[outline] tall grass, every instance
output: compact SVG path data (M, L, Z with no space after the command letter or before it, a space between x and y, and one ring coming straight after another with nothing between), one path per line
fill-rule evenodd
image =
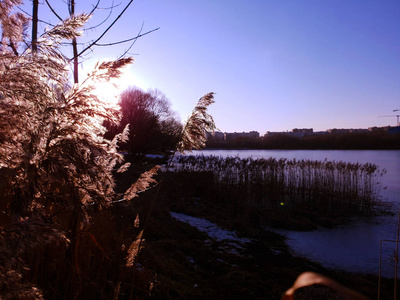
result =
M351 210L355 214L370 214L379 198L380 186L380 177L387 171L381 170L375 165L369 163L365 164L329 161L295 160L270 158L266 159L241 158L237 157L199 156L179 156L171 167L174 172L210 172L214 178L213 182L218 192L218 199L223 202L234 202L264 208L271 208L279 206L292 207L299 207L321 211Z

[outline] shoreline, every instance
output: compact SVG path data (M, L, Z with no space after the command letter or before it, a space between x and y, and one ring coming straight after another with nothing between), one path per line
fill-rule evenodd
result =
M300 257L291 251L284 236L271 231L260 230L259 223L260 215L251 210L218 205L213 199L212 192L204 188L209 185L208 177L193 178L189 176L178 177L161 173L158 179L162 182L161 188L155 200L150 218L147 219L149 206L154 199L154 190L144 194L130 206L126 207L123 211L138 211L146 226L144 247L138 259L141 270L139 276L145 276L141 282L151 280L154 284L151 294L156 298L172 299L191 298L205 299L228 298L265 299L280 299L282 294L293 285L294 281L302 272L311 271L322 274L346 286L371 298L377 298L378 277L374 275L343 271L338 269L329 269L314 261ZM170 215L171 211L206 220L217 225L222 229L235 232L237 237L252 240L234 253L234 246L227 242L212 239L205 233L186 223L176 220ZM387 299L391 297L393 289L393 279L381 278L381 299ZM320 290L314 287L303 290L304 299L315 299ZM133 181L125 174L121 179L129 184ZM331 297L324 295L323 299L336 299ZM157 273L157 280L151 279ZM283 220L288 218L281 215ZM130 213L133 217L136 213Z

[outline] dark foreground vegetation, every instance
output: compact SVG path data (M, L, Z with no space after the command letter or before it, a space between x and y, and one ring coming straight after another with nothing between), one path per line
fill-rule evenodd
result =
M281 295L291 286L298 275L305 271L314 271L325 275L373 299L377 298L379 279L375 276L349 273L338 270L326 269L316 263L294 256L287 247L283 237L273 232L263 229L268 216L279 215L281 224L285 224L293 215L281 205L264 216L258 209L237 203L218 200L218 187L214 185L212 176L206 172L178 172L158 175L159 186L140 195L134 203L117 205L112 212L100 212L91 233L96 237L98 245L87 235L80 251L93 255L93 260L79 262L86 271L80 282L81 295L86 297L110 299L118 291L120 299L150 298L163 299L280 299ZM252 239L238 252L231 251L229 243L215 241L206 234L171 217L170 211L207 219L226 229L235 230L239 236ZM337 295L325 288L314 286L299 290L295 299L338 299ZM131 238L143 230L143 239L141 249L131 269L125 266L129 255L128 250L136 241ZM140 174L141 167L136 166L135 173L130 172L117 178L118 189L124 191ZM393 280L382 279L380 299L392 299ZM306 219L311 223L313 216L305 216L302 221L296 220L298 225ZM138 214L141 222L134 227ZM125 245L125 251L121 254L121 245Z
M320 219L315 219L315 214L302 215L301 219L292 217L297 213L286 206L277 205L267 210L261 210L252 205L220 198L220 186L214 184L214 176L208 172L162 172L156 178L158 185L128 202L115 203L110 209L91 210L91 226L80 231L74 251L74 265L64 256L71 250L63 243L50 239L44 243L44 224L38 221L26 231L23 223L2 229L2 238L10 238L7 247L16 249L15 258L20 261L9 263L19 265L18 273L1 269L3 278L0 292L4 299L18 299L25 291L33 300L32 286L38 288L38 299L140 299L278 299L293 283L298 275L306 271L321 273L373 299L377 298L379 280L376 276L357 274L323 268L319 264L293 255L286 245L284 237L266 229L265 225L288 226L334 224ZM207 219L226 229L236 231L238 236L250 239L242 248L235 250L229 242L215 240L193 227L171 217L171 211ZM123 174L116 174L116 193L123 192L146 171L153 168L155 161L142 161ZM313 286L297 291L295 299L340 299L334 292L324 287ZM382 299L392 299L393 279L382 279L380 295ZM40 247L18 244L18 235L25 235L24 240L33 240L36 232L41 234L36 238ZM57 224L70 222L73 211L56 217ZM11 258L0 256L4 264ZM49 226L48 231L58 230ZM50 231L48 237L54 236Z
M145 199L138 199L140 203L152 208L147 229L146 246L138 259L158 276L157 284L153 285L152 296L158 298L193 299L280 299L283 292L289 288L300 273L310 271L321 273L373 299L378 297L378 278L374 276L348 273L338 270L325 269L316 263L292 255L281 236L264 228L269 225L285 227L309 228L318 225L334 226L340 222L346 222L351 215L340 208L335 212L331 208L331 214L326 213L324 217L316 218L317 213L303 214L301 209L294 209L288 205L274 205L264 210L245 199L240 200L242 193L231 201L220 196L226 192L232 194L240 192L232 183L232 190L226 190L227 186L216 184L215 172L196 169L200 166L192 163L197 159L189 158L184 171L164 173L160 175L160 192L152 191L154 198L148 194ZM170 217L169 211L172 211L210 220L224 228L236 231L239 236L252 239L239 253L230 250L230 243L218 242L189 225L176 220ZM294 299L340 299L331 290L316 286L299 290ZM380 294L381 299L392 299L393 280L382 279ZM219 170L215 158L209 158L208 162ZM360 165L354 176L364 177ZM198 163L208 158L198 157ZM369 169L370 173L375 173L375 169Z

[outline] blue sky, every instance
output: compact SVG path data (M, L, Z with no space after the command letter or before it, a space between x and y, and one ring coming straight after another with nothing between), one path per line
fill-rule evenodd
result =
M101 42L107 43L135 36L143 24L143 32L160 27L157 31L139 39L129 52L135 58L135 62L127 71L121 81L121 90L132 84L145 89L158 88L171 100L173 108L185 121L199 97L208 92L215 92L216 103L210 108L219 129L226 132L255 130L263 134L267 131L290 131L294 128L312 128L317 131L333 128L365 128L373 126L396 125L395 109L400 109L400 1L338 0L284 0L218 0L135 0L115 26ZM82 68L89 68L98 58L116 58L128 48L129 43L117 46L96 48L87 56ZM61 0L51 1L62 16L67 16L66 4ZM91 1L76 0L76 12L88 11ZM55 20L43 5L39 12L39 17L48 21ZM101 32L100 28L85 33L90 40ZM91 21L96 24L106 11L98 11ZM115 9L114 18L128 1L121 0L121 5ZM101 0L104 6L111 1Z

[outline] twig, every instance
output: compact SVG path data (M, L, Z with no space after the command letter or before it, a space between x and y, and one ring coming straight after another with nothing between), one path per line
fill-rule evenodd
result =
M69 60L74 60L75 58L80 56L94 45L108 32L117 21L123 14L128 8L131 4L132 4L133 0L130 0L129 2L123 10L117 17L103 33L93 42L79 53L76 55L71 59Z
M96 44L96 46L101 46L99 47L106 46L110 46L119 44L127 42L134 40L135 40L148 34L158 30L161 28L159 27L158 27L142 34L140 34L132 38L121 41L105 44Z

